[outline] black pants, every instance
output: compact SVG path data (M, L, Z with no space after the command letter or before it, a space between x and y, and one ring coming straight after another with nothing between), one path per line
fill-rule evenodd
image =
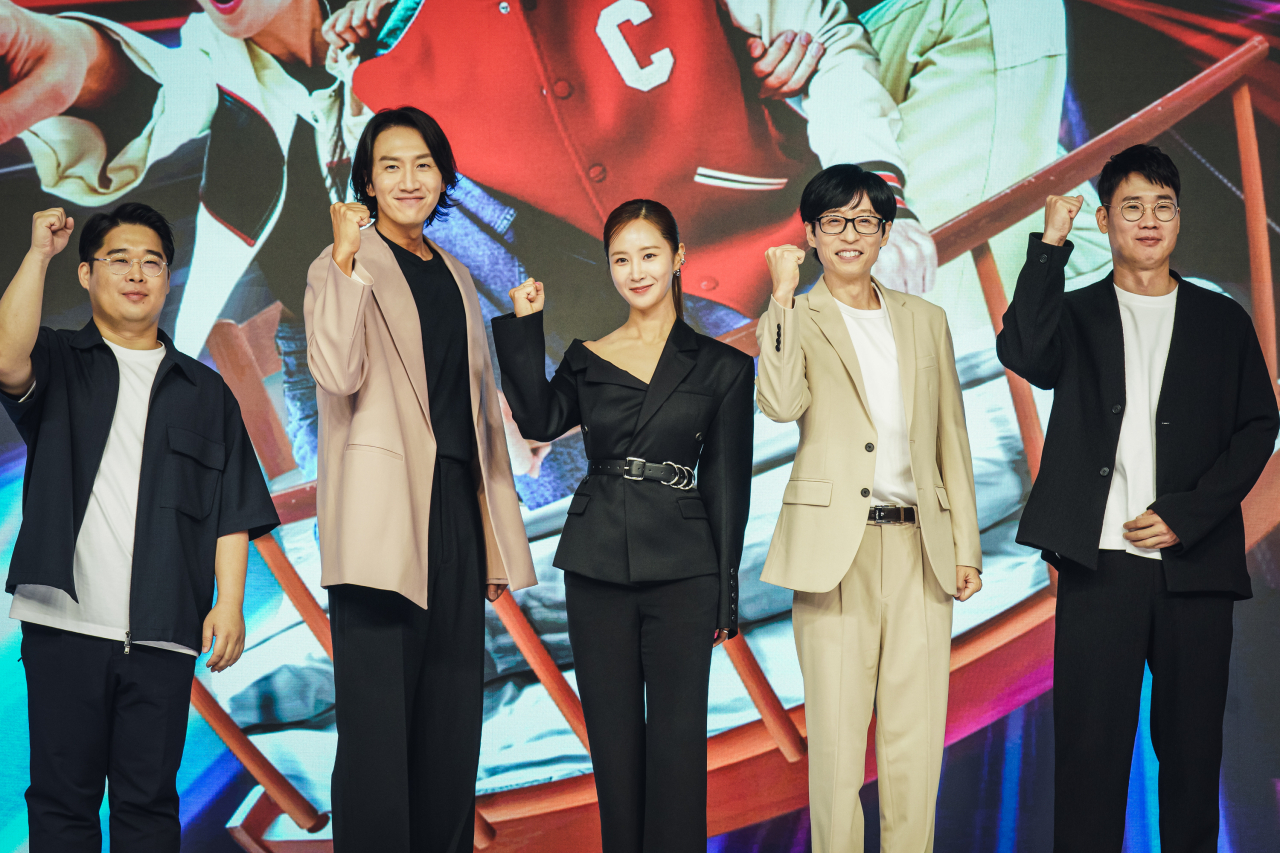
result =
M23 622L21 652L27 681L30 740L30 785L26 792L31 853L100 853L102 846L99 812L106 782L109 790L111 849L133 853L178 853L181 836L176 778L184 750L195 656L134 644L126 656L123 643Z
M426 611L396 592L344 584L328 589L333 642L338 742L332 784L334 853L469 853L473 849L475 788L483 711L484 633L484 545L478 503L469 466L440 457L433 482L429 534L429 606Z
M1216 853L1219 823L1218 794L1232 632L1233 599L1227 594L1180 594L1167 591L1162 562L1115 551L1101 551L1096 572L1081 566L1065 566L1059 574L1054 667L1055 762L1055 853L1119 853L1123 843L1128 786L1139 713L1145 662L1152 672L1151 737L1159 765L1160 836L1163 853Z
M711 575L663 583L632 585L612 584L565 572L568 626L590 745L600 812L603 853L706 853L707 744L708 682L719 594L719 578Z

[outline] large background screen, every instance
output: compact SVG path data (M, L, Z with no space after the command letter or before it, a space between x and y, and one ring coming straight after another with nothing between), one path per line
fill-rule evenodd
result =
M877 275L947 309L972 443L985 569L983 592L954 610L951 698L935 849L981 853L1050 850L1052 823L1052 655L1054 578L1037 553L1014 542L1021 509L1035 476L1052 396L1009 378L996 358L993 335L1048 192L1085 195L1068 272L1069 289L1103 278L1111 256L1094 223L1096 173L1107 155L1135 142L1155 142L1182 170L1182 227L1173 267L1198 284L1224 292L1250 310L1275 363L1274 309L1268 266L1280 229L1265 213L1280 208L1280 6L1261 0L468 0L186 0L0 0L0 266L15 271L28 245L32 212L62 205L78 219L127 199L155 205L174 222L178 246L162 325L179 348L219 369L237 395L285 524L251 551L245 609L250 639L242 661L216 676L199 667L180 782L185 851L328 849L326 814L335 744L334 693L314 512L316 413L301 318L307 266L331 240L328 204L349 198L350 153L373 110L410 103L432 113L450 137L461 173L457 207L427 233L471 269L487 320L510 310L507 290L532 275L548 287L546 369L553 369L571 340L598 338L626 317L609 279L599 232L609 209L632 197L653 197L673 209L690 256L684 275L688 322L754 353L754 324L769 298L765 248L804 239L795 209L805 181L826 164L856 162L885 175L899 196L899 217ZM577 735L561 573L551 565L570 494L586 471L580 435L528 442L508 423L508 441L540 583L489 612L476 842L493 851L597 851L590 759ZM797 443L797 430L757 415L751 511L741 575L742 642L715 653L708 724L710 850L808 850L801 686L786 591L758 580ZM1280 463L1273 463L1245 507L1254 598L1237 606L1221 793L1221 852L1280 850L1280 537ZM18 623L0 619L0 851L26 850L26 699ZM1158 851L1156 760L1147 731L1148 678L1129 792L1126 851ZM20 524L24 447L8 420L0 422L0 563L7 565ZM90 320L71 250L49 266L44 324L76 329ZM760 55L792 36L823 45L796 93L761 84ZM329 51L325 26L353 44ZM877 807L874 783L862 791L869 815ZM820 275L810 255L801 287Z

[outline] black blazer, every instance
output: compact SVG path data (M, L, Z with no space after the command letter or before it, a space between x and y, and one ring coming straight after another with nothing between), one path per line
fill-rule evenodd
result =
M635 457L658 463L671 462L697 469L697 487L684 491L650 480L628 480L616 475L588 475L579 486L571 502L554 565L595 579L618 583L673 580L716 573L720 578L719 626L737 633L737 573L748 515L753 446L754 362L748 355L675 322L649 384L591 352L580 340L573 340L550 382L545 378L543 316L540 312L518 319L513 313L493 319L492 326L504 393L524 438L549 442L580 423L587 457L592 460L614 460Z
M1234 300L1192 284L1173 273L1179 284L1170 348L1156 413L1156 501L1150 506L1179 537L1180 543L1161 552L1169 591L1217 591L1248 599L1252 590L1246 566L1241 504L1271 457L1280 423L1271 380L1249 314ZM1034 234L997 342L1000 362L1036 386L1056 391L1039 474L1023 513L1016 541L1044 550L1045 560L1059 566L1064 558L1094 569L1125 403L1125 368L1122 325L1112 275L1092 285L1064 295L1065 267L1073 245L1052 246Z

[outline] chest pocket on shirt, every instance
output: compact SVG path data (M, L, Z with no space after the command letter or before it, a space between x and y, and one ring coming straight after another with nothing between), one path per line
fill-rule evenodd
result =
M203 519L211 512L218 482L226 460L225 446L186 429L170 426L168 430L169 451L162 466L162 483L160 487L160 507L175 509L196 519Z

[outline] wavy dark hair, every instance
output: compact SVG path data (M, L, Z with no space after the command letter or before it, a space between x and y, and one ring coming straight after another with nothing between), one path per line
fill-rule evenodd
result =
M606 257L608 257L610 245L621 229L635 221L642 220L652 224L669 244L674 256L679 250L680 242L677 224L673 215L667 207L659 202L647 199L633 199L620 205L610 213L605 223L603 232ZM673 273L671 292L677 318L683 321L683 295L680 269Z
M443 178L442 192L436 206L426 220L428 226L436 220L447 218L449 210L457 204L452 194L458 180L457 168L450 144L443 130L434 118L416 107L404 106L380 110L365 127L352 158L350 182L357 200L369 208L371 217L377 217L377 200L368 192L373 170L373 151L376 140L384 131L396 127L410 128L419 132Z
M148 205L137 202L126 202L107 212L96 213L89 218L82 229L78 244L79 259L83 263L91 263L97 254L102 250L107 234L116 227L127 224L137 225L149 228L159 237L167 264L172 264L175 247L171 225L161 213Z

